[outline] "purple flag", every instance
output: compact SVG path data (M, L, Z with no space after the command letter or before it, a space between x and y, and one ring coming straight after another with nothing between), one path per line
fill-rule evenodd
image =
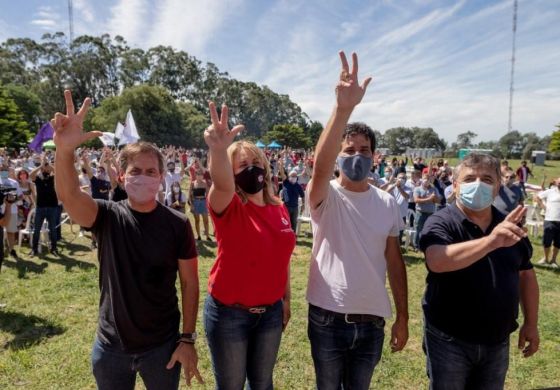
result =
M40 129L35 137L29 145L29 148L37 153L41 153L43 143L48 140L53 139L54 131L49 121L40 128Z

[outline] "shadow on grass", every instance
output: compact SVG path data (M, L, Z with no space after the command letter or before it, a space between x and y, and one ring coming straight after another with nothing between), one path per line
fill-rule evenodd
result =
M97 268L96 264L79 260L67 255L66 251L62 250L64 251L59 251L59 255L57 256L50 254L43 257L43 259L51 263L57 264L65 267L65 271L70 271L76 267L80 269L88 269Z
M210 241L203 240L199 241L196 241L196 245L198 253L199 258L202 257L208 257L212 259L214 259L216 255L216 251L217 245L215 241Z
M15 336L12 340L3 345L3 349L19 350L28 348L38 343L47 338L65 333L65 328L49 320L32 315L29 315L11 311L4 311L0 310L0 329Z
M413 252L412 249L409 249L402 254L404 255L402 255L406 265L420 264L424 264L425 263L423 255L423 253L419 252Z
M534 267L538 268L542 270L545 270L552 273L560 274L560 268L552 268L550 265L538 264L533 263Z
M309 238L305 238L297 237L297 241L296 244L297 246L301 246L309 248L312 248L313 244L311 239Z
M46 268L48 267L48 263L44 262L40 264L30 261L25 260L20 257L17 261L11 261L7 259L4 259L3 266L10 268L16 269L18 273L18 278L22 279L25 278L28 272L39 274L44 273Z

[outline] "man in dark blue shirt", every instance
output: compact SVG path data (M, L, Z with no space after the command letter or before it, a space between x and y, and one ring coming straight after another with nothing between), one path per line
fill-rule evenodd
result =
M280 168L280 173L283 180L283 185L281 195L283 201L289 213L292 230L295 232L297 229L297 221L299 213L299 198L301 198L304 203L305 195L301 186L298 182L297 170L291 170L287 177L286 176L283 167ZM301 207L304 207L303 202Z
M420 248L425 254L428 271L427 286L423 301L425 321L424 347L427 357L428 373L432 389L459 389L470 388L503 389L509 358L509 336L517 327L518 308L521 300L524 321L519 333L519 347L526 358L538 351L539 339L537 324L538 310L538 285L531 261L532 248L525 232L519 225L526 211L521 205L506 216L491 205L501 185L499 161L492 156L472 153L456 168L453 185L457 202L435 213L426 221L420 241Z

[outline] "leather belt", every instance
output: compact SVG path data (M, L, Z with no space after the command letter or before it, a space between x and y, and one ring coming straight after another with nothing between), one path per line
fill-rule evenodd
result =
M236 303L234 304L228 305L221 302L216 299L217 298L212 297L215 302L220 306L229 307L231 308L243 310L248 312L252 314L261 314L265 313L268 309L272 307L274 305L269 305L253 306L251 307Z
M361 314L341 313L332 311L309 304L314 308L322 311L328 314L333 316L334 318L341 319L350 324L354 323L383 322L384 324L384 318L379 316L368 314Z

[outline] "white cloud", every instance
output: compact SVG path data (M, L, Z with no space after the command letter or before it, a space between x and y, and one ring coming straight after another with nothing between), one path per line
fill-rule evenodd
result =
M31 21L30 24L41 28L45 30L51 30L60 24L60 14L54 9L50 6L42 6L34 13L34 17Z
M235 23L235 19L229 22L226 18L241 6L242 0L234 0L226 2L217 0L163 0L158 3L155 17L152 23L148 39L148 46L168 45L185 50L192 54L201 55L204 51L208 43L218 38L215 33L223 28L225 23Z
M117 4L110 9L110 15L104 31L109 32L112 36L121 35L130 43L138 45L142 45L145 34L150 25L146 19L147 12L152 8L147 0L119 0Z
M85 0L73 0L74 9L78 12L79 15L82 20L88 23L91 23L95 21L94 11L92 5L91 1Z

